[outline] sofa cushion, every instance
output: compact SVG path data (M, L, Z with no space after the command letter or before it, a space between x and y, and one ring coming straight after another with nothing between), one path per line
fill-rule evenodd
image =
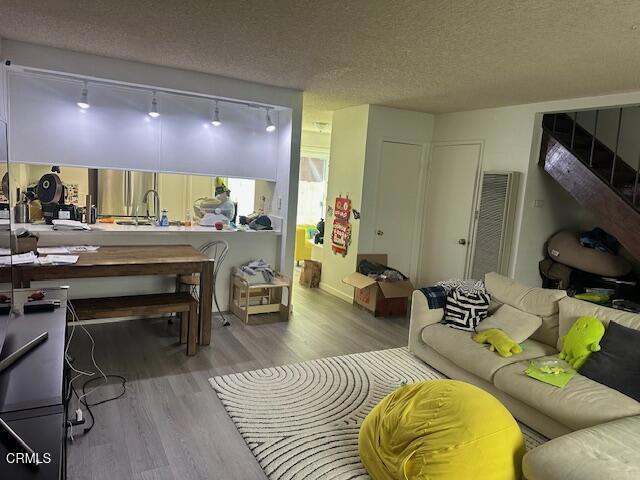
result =
M506 366L495 373L493 380L495 386L506 393L540 411L540 412L574 430L588 427L616 419L640 414L640 403L617 391L583 376L577 373L563 389L558 388L528 377L524 372L529 364L528 360ZM549 359L558 360L557 356L550 356Z
M640 476L640 417L636 416L617 420L568 434L545 443L526 454L523 463L523 472L528 480L600 480L604 479L627 480L637 480Z
M490 296L486 293L482 291L469 291L462 289L455 289L449 293L446 300L445 311L443 322L451 327L468 331L474 331L476 326L487 316L490 302Z
M497 301L508 304L525 312L540 316L550 316L558 312L558 303L562 298L566 297L566 292L562 290L545 289L541 288L531 287L518 283L502 275L493 272L485 275L485 286L488 293Z
M493 314L479 324L475 330L479 332L491 329L500 329L517 343L521 343L528 339L541 325L542 321L541 317L524 312L508 305L504 304Z
M472 339L472 333L450 328L443 324L434 324L424 328L421 334L422 340L429 346L458 366L470 372L487 381L491 382L496 371L509 364L523 360L535 358L556 353L554 348L532 340L528 340L522 343L523 352L508 358L501 357L498 353L489 351L488 346L475 343Z
M493 272L485 275L485 288L492 298L494 308L496 304L507 304L518 309L542 318L542 326L532 335L531 339L556 347L558 336L558 302L566 296L566 292L562 290L536 288L523 285L497 273Z
M593 380L608 386L623 393L640 402L640 331L619 325L615 322L610 322L600 343L601 350L591 354L580 370L581 374Z
M559 302L560 309L559 322L559 337L566 335L573 324L579 317L586 316L593 316L599 319L606 327L611 320L623 326L637 330L640 330L640 314L636 314L602 306L570 297L567 297ZM558 337L557 349L562 350L562 341Z

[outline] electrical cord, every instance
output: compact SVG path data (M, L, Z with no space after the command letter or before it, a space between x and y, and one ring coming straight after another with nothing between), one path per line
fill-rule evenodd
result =
M103 379L100 377L91 378L84 382L81 388L83 395L79 395L74 385L71 383L71 388L72 394L76 396L80 404L84 406L91 419L91 423L86 427L84 428L83 433L88 433L95 426L95 417L91 408L116 400L124 396L126 392L126 384L127 380L124 376L112 374L107 374L106 378L115 378L119 379L121 383L122 391L114 396L94 402L88 402L86 399L87 395L94 391L95 388L88 392L86 391L90 383Z
M127 380L124 376L112 374L105 374L98 364L95 358L95 340L88 330L82 324L80 327L88 337L91 342L91 347L90 354L93 365L100 375L97 378L98 373L81 370L74 367L69 359L68 352L75 330L79 318L72 304L69 300L67 306L72 318L72 328L65 349L65 360L71 370L77 373L69 382L69 392L67 396L67 413L69 410L68 406L74 394L77 398L78 402L85 407L91 419L91 424L83 429L83 433L87 433L92 429L95 424L95 417L90 408L121 398L126 392L126 384ZM118 394L112 397L101 400L97 402L89 402L87 397L93 393L102 386L107 384L109 378L116 378L121 381L122 391ZM74 385L75 380L83 376L91 377L82 384L82 395L79 395ZM71 441L75 440L73 432L74 422L67 420L67 424L69 428ZM95 387L88 391L87 389L90 384L99 380L104 380L104 383Z

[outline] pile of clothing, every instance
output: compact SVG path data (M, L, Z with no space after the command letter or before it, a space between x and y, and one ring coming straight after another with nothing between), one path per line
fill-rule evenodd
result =
M262 259L256 259L258 260L253 260L239 267L240 272L242 272L244 278L251 284L262 283L263 279L265 283L271 283L276 275L276 273L269 263Z
M408 278L399 271L390 267L364 259L358 264L357 271L363 275L373 278L377 281L383 280L386 281L400 281L405 280Z

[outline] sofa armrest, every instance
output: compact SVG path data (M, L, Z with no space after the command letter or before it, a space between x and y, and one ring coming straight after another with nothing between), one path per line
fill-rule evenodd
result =
M409 338L409 351L415 352L415 346L420 344L421 340L421 333L424 327L434 324L439 323L442 319L444 315L444 309L430 309L426 298L424 294L418 290L413 292L412 299L410 319Z

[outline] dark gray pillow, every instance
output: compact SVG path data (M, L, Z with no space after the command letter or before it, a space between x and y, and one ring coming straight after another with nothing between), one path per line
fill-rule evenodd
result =
M584 365L580 369L579 373L597 382L619 391L640 402L640 331L620 325L614 322L610 322L600 343L601 351L591 353Z

